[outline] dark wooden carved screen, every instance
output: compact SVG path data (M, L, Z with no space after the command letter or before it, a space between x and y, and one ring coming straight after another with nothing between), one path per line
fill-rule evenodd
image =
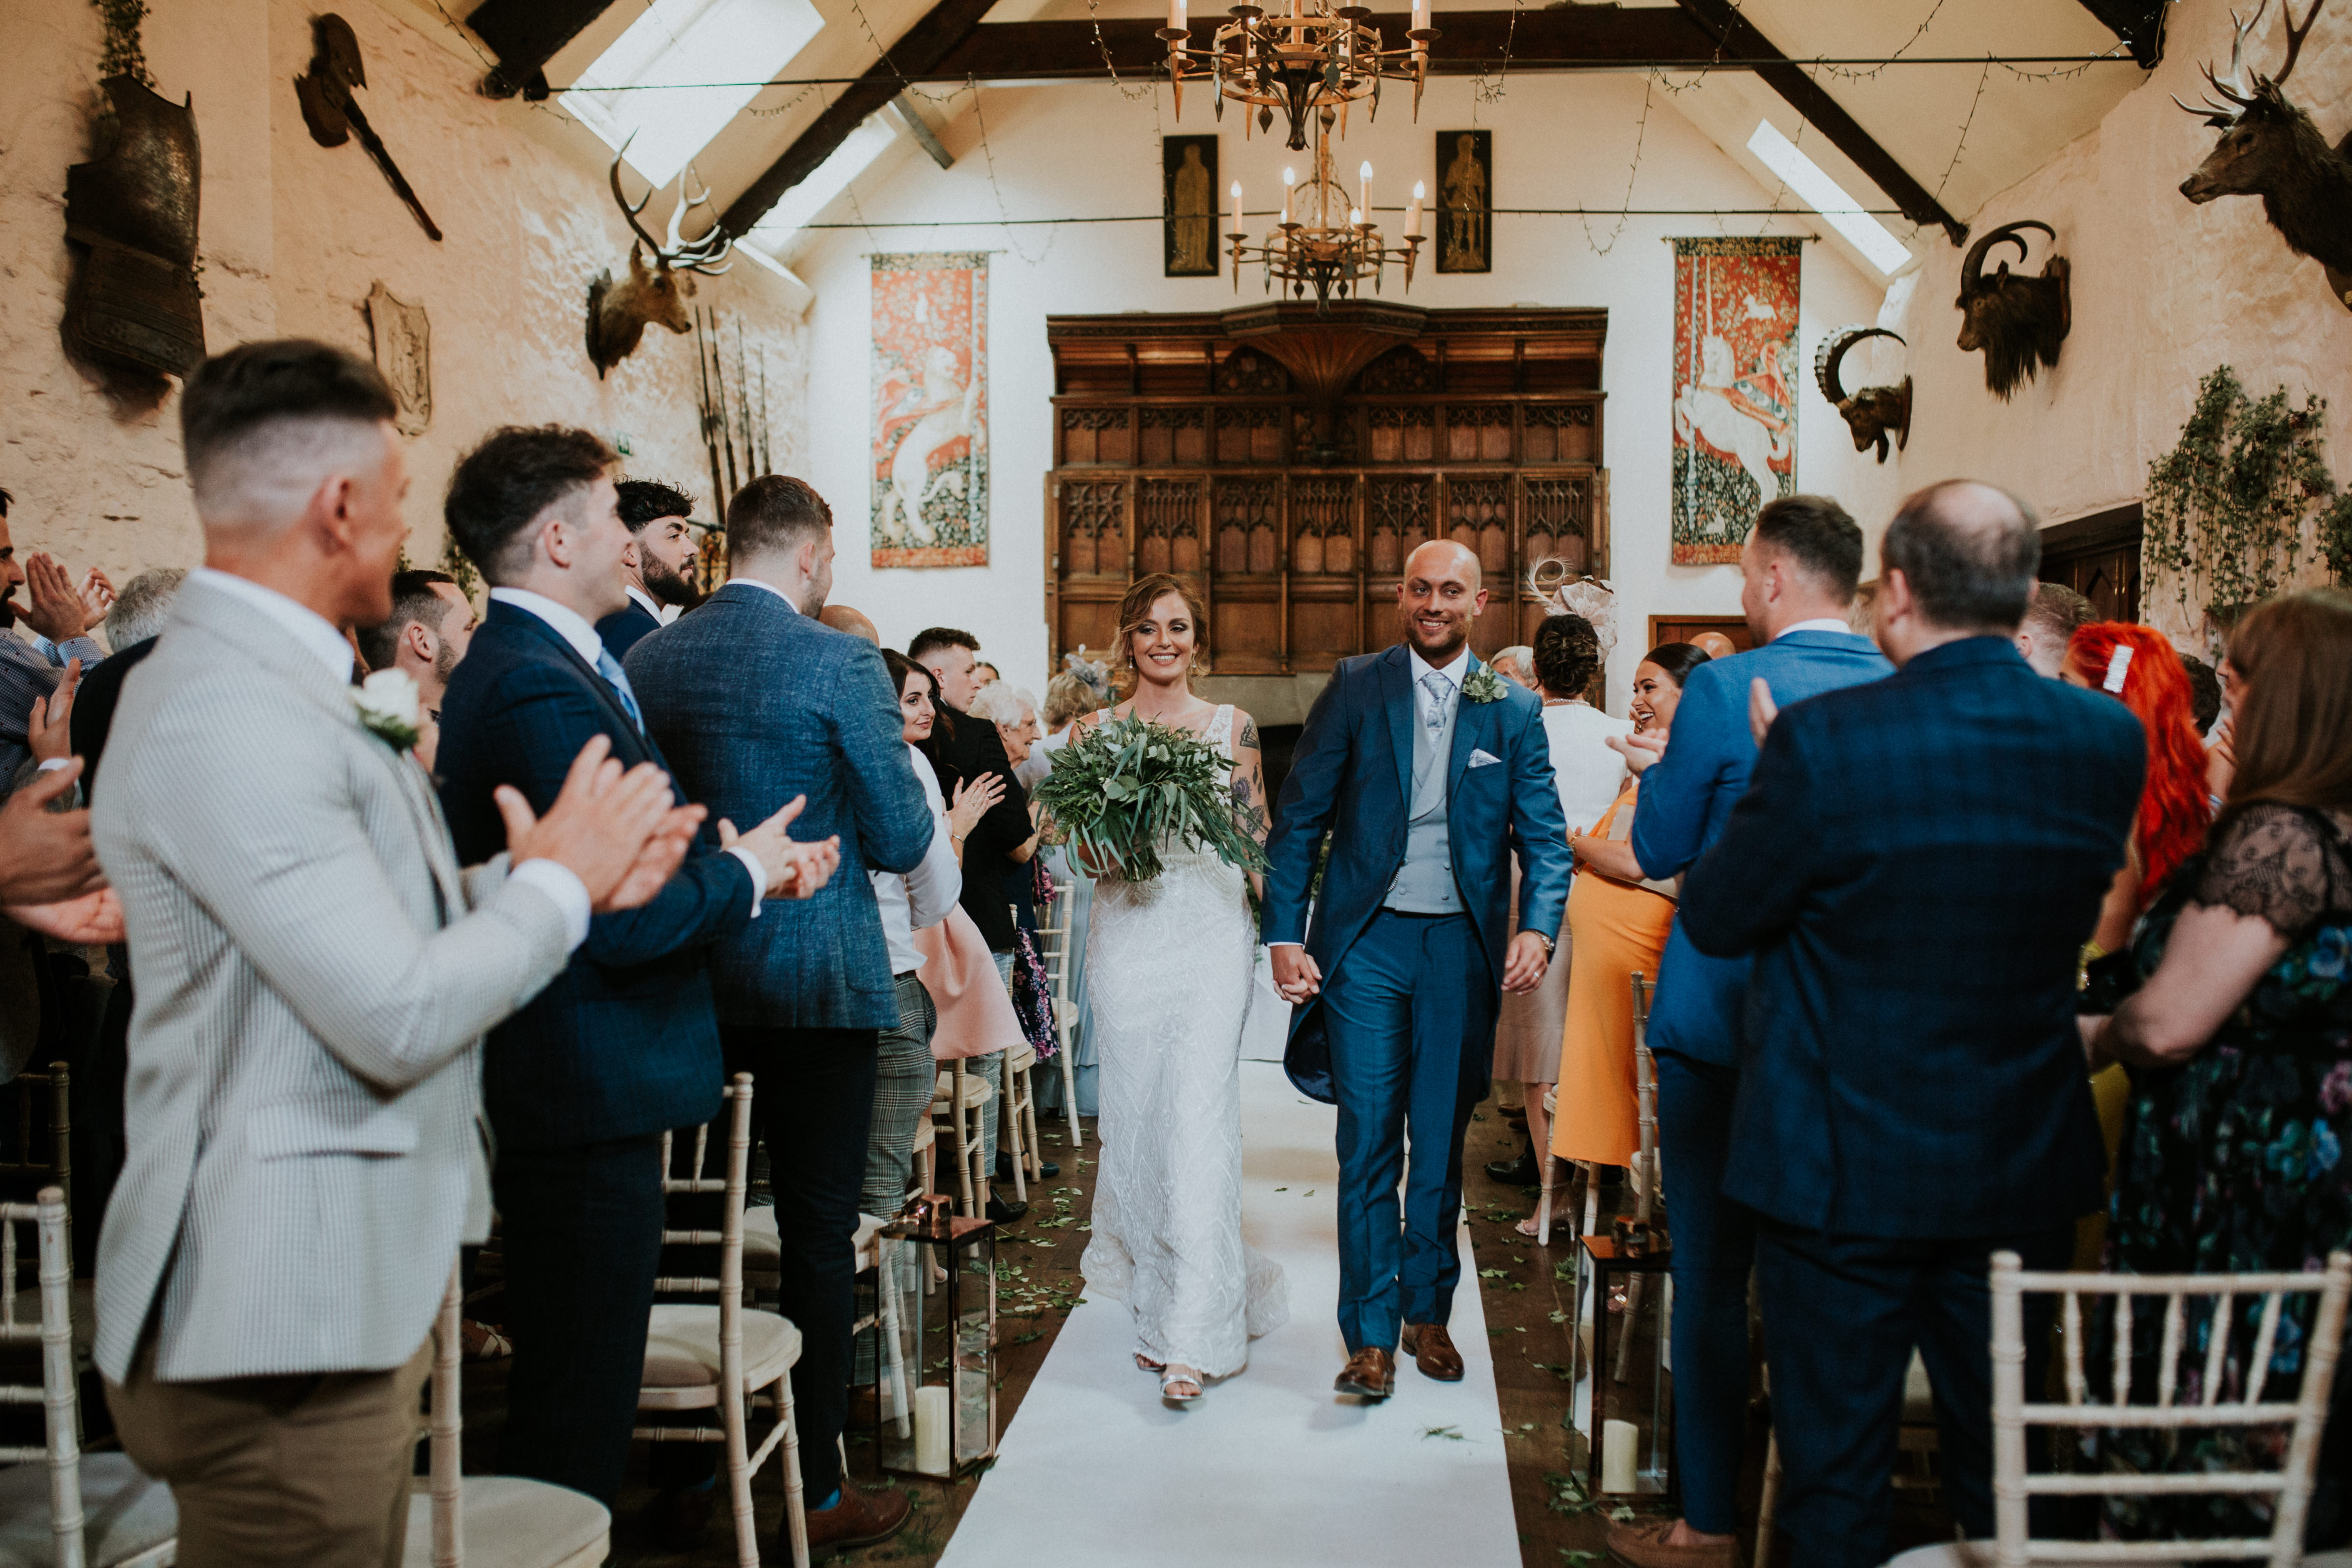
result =
M1258 306L1223 313L1048 318L1055 365L1055 465L1047 479L1047 615L1054 662L1082 644L1100 653L1115 642L1117 602L1136 575L1166 570L1192 578L1208 604L1210 665L1220 675L1327 671L1341 658L1386 647L1400 637L1394 594L1405 556L1427 539L1450 536L1478 553L1492 598L1472 638L1481 655L1529 637L1543 611L1526 577L1536 562L1557 557L1572 571L1607 574L1607 513L1600 374L1606 311L1547 309L1423 311L1375 302L1349 302L1319 318L1306 305Z

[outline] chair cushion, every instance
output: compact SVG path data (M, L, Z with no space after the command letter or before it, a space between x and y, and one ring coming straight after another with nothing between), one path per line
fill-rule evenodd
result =
M715 1388L720 1376L719 1308L714 1305L659 1304L652 1308L642 1384L646 1390ZM787 1320L772 1312L746 1309L741 1314L746 1391L763 1388L798 1360L803 1343L799 1329Z
M585 1495L554 1484L518 1477L482 1476L465 1478L462 1495L462 1537L467 1568L598 1568L609 1552L610 1515L604 1505ZM429 1568L433 1561L432 1511L430 1493L417 1491L411 1495L403 1568Z
M167 1485L141 1473L127 1457L117 1452L82 1455L79 1474L85 1518L85 1549L90 1568L108 1568L174 1540L177 1527L176 1510ZM0 1568L47 1568L57 1560L48 1502L49 1472L47 1464L28 1462L0 1470Z
M1944 1542L1906 1551L1891 1559L1884 1568L1996 1568L1996 1544L1990 1541ZM2187 1564L2160 1563L2151 1564L2137 1559L2140 1568L2187 1568ZM2327 1559L2321 1556L2305 1556L2306 1568L2321 1568ZM2347 1561L2352 1561L2352 1554L2347 1554ZM2095 1563L2096 1559L2078 1560Z

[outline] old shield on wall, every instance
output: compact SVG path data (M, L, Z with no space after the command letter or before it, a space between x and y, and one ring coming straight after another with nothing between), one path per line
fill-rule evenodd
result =
M138 373L185 374L203 362L205 353L200 292L193 269L198 248L200 151L191 100L175 106L129 75L117 75L100 83L110 108L99 125L100 156L67 169L67 237L82 253L62 323L68 346L78 356L108 368Z
M989 560L986 365L987 252L881 253L871 256L872 322L871 559L875 568L985 565Z
M1673 565L1737 563L1760 507L1796 491L1796 425L1799 385L1798 315L1802 242L1791 237L1675 238L1675 292L1671 527Z

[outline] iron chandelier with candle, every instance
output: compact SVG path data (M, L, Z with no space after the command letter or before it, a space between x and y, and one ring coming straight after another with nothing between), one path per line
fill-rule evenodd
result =
M1334 111L1327 108L1317 113L1313 176L1301 185L1286 168L1281 223L1254 246L1244 224L1241 183L1231 184L1233 230L1228 234L1236 291L1245 262L1262 264L1268 290L1279 279L1293 297L1302 298L1311 287L1320 313L1335 293L1342 300L1359 294L1367 279L1378 289L1389 266L1401 265L1409 289L1421 245L1425 185L1416 181L1408 207L1402 246L1389 246L1381 232L1371 206L1371 163L1360 163L1354 204L1337 178L1328 142Z
M1252 117L1261 129L1270 129L1276 108L1287 117L1289 149L1307 149L1309 117L1320 112L1327 126L1330 113L1358 100L1368 100L1368 113L1376 114L1383 79L1411 80L1415 119L1428 68L1429 45L1439 34L1429 26L1429 0L1412 0L1404 46L1386 49L1367 5L1332 5L1329 0L1289 0L1286 13L1247 4L1233 5L1205 50L1190 46L1186 0L1169 0L1168 25L1156 34L1169 45L1169 70L1179 120L1186 77L1209 77L1218 118L1228 97L1256 110L1244 118L1245 140Z

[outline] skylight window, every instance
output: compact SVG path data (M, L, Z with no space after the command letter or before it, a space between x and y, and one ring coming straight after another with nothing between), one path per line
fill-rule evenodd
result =
M875 114L861 123L805 178L790 189L753 228L751 237L773 250L782 246L793 232L812 220L897 141L898 132L888 118Z
M628 163L646 180L659 185L674 179L821 29L824 23L810 0L655 0L561 97L564 106L614 149L628 144ZM686 84L741 83L727 87Z
M1797 196L1811 207L1882 273L1890 276L1908 266L1914 258L1907 247L1829 175L1768 121L1760 121L1747 147Z

